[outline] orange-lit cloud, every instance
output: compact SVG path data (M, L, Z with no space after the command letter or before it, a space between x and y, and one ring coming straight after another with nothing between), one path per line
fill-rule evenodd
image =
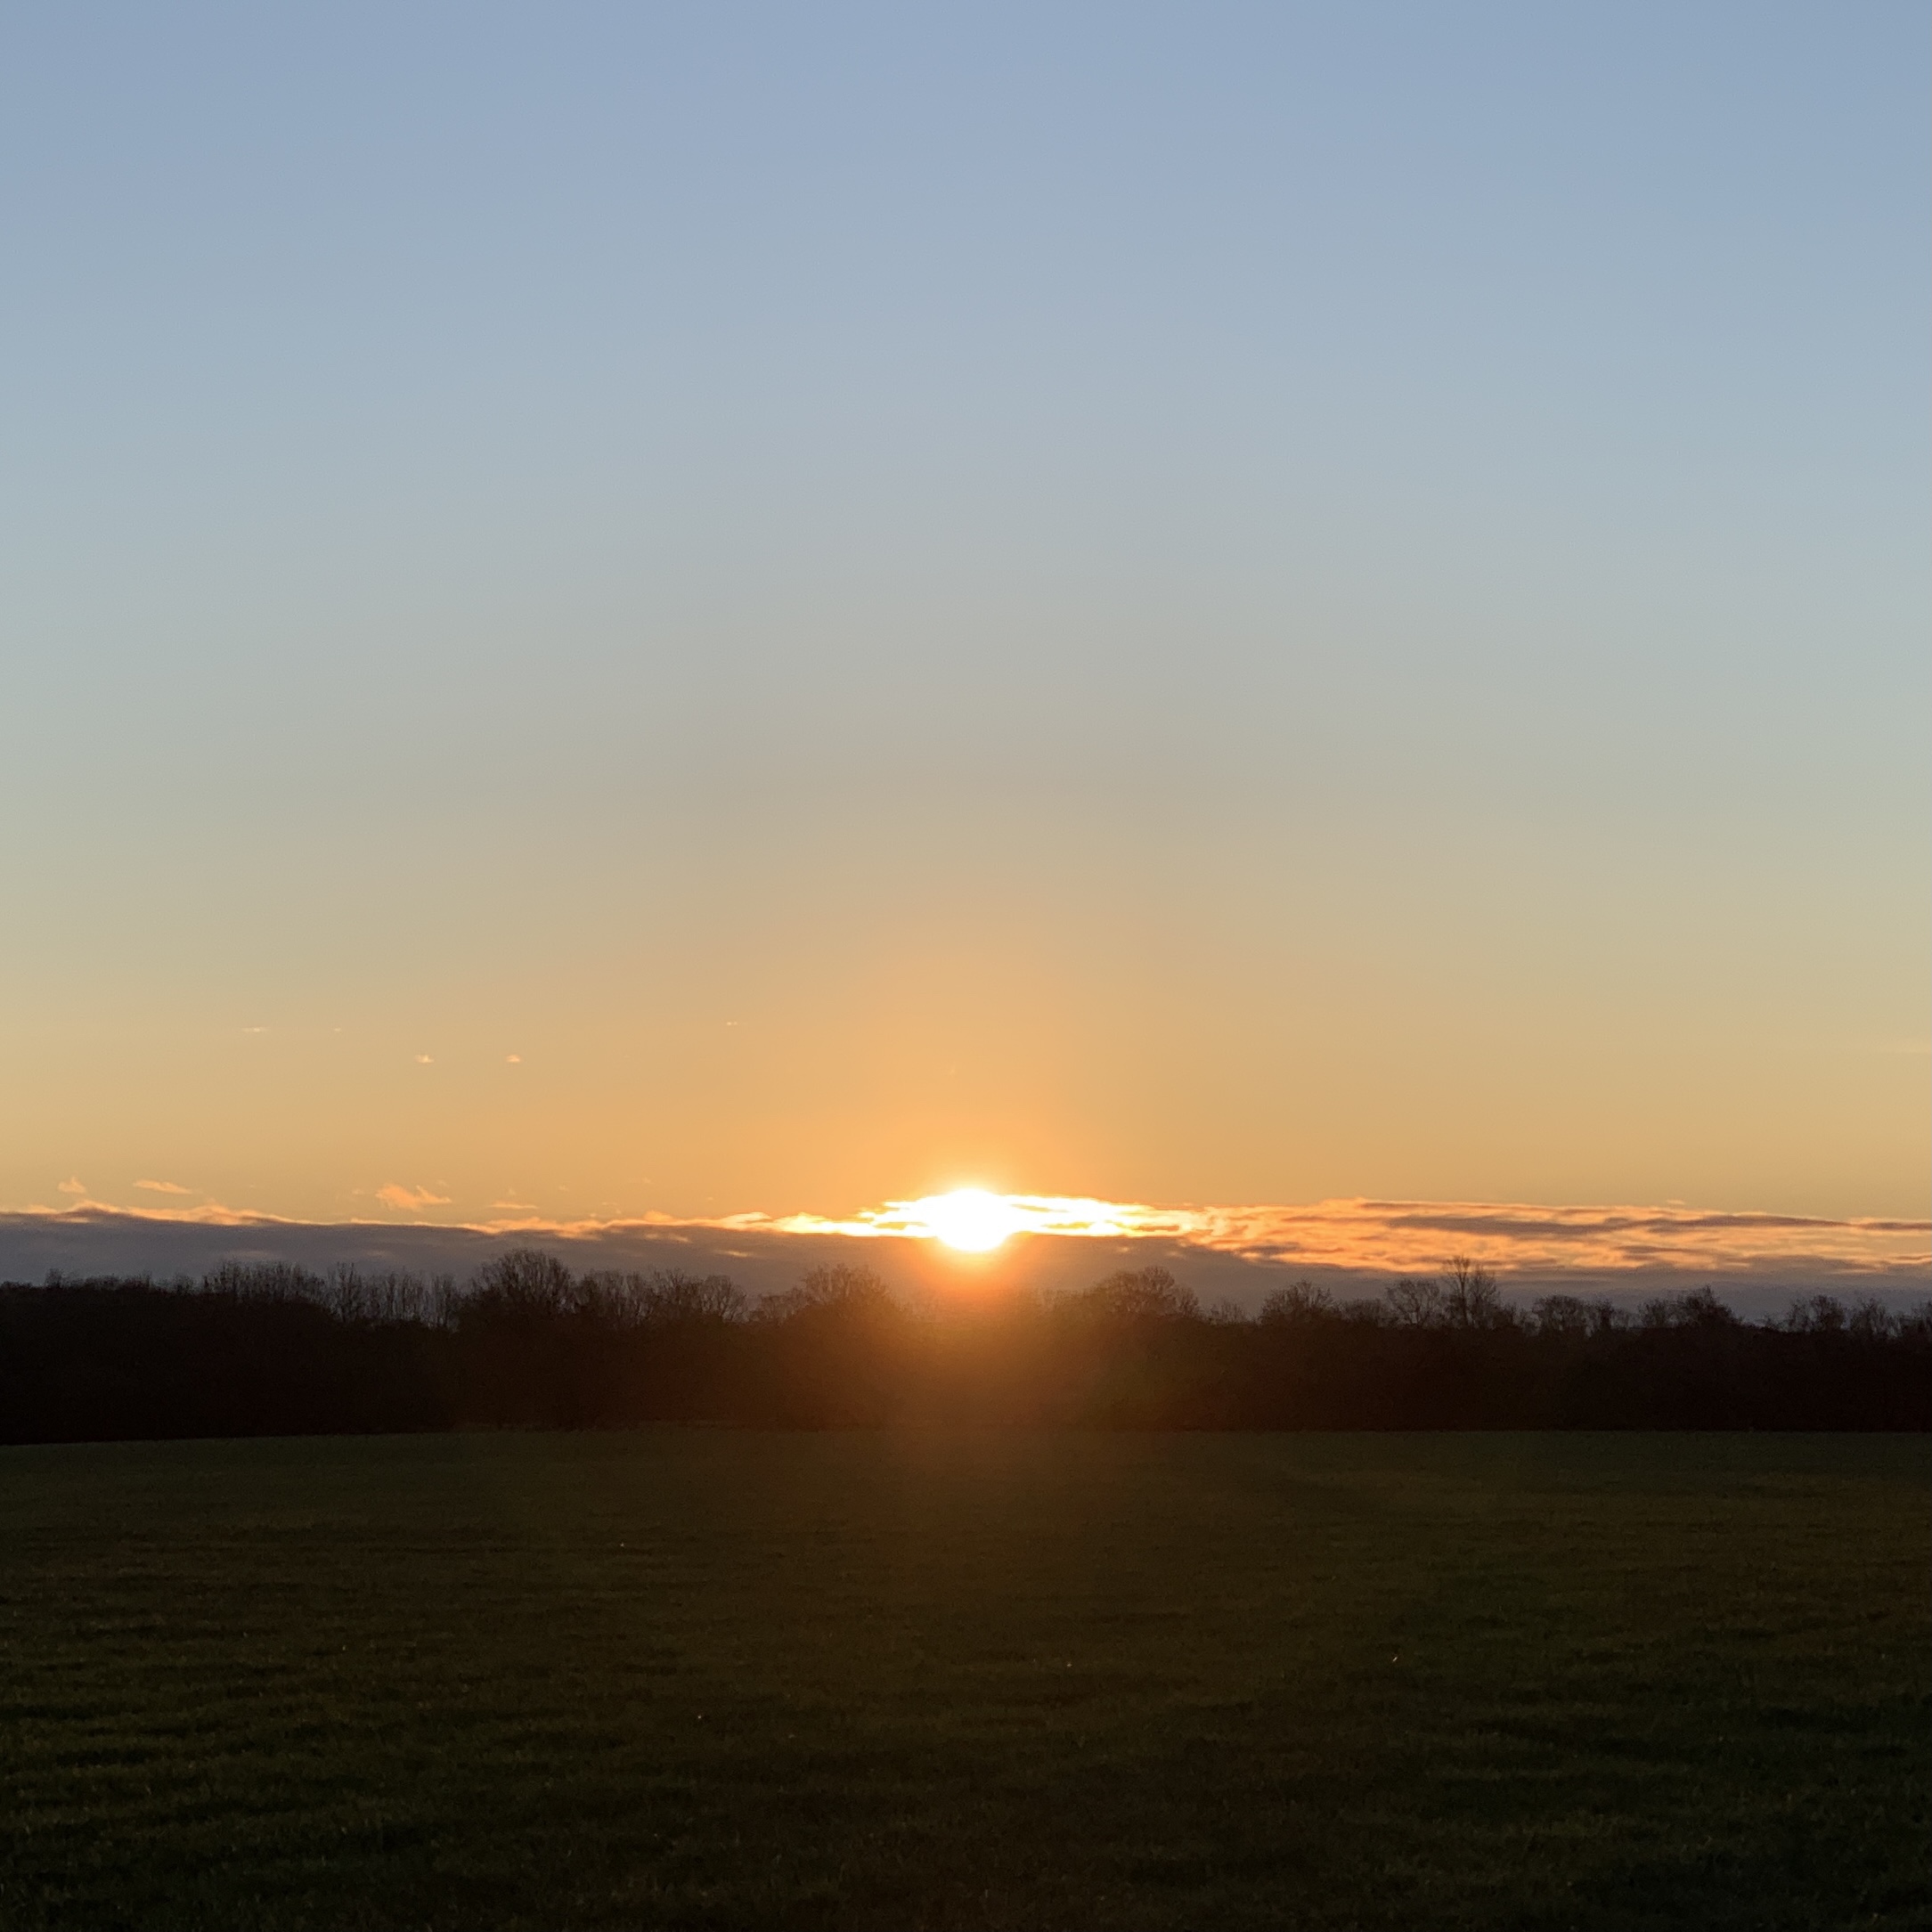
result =
M137 1189L168 1195L184 1196L192 1194L193 1190L170 1181L147 1178L136 1180L134 1185Z
M1806 1274L1909 1287L1932 1272L1932 1220L1839 1219L1658 1206L1548 1207L1530 1204L1339 1200L1298 1206L1161 1207L1081 1197L995 1196L1014 1219L1014 1240L1034 1235L1155 1242L1287 1269L1336 1270L1367 1277L1438 1271L1450 1254L1470 1254L1506 1276L1545 1278L1564 1276L1803 1278ZM842 1236L864 1240L942 1239L927 1201L894 1202L847 1218L751 1213L702 1219L656 1214L607 1219L549 1218L510 1200L497 1202L500 1219L441 1225L448 1233L580 1242L661 1236L713 1245L727 1255L731 1236ZM100 1216L222 1227L324 1231L327 1227L218 1204L132 1209L79 1200L66 1207L6 1211L23 1222ZM375 1191L385 1206L406 1212L450 1204L447 1197L393 1183ZM395 1226L351 1220L337 1226Z
M87 1192L86 1186L77 1175L57 1183L57 1191L64 1194L83 1195Z
M1610 1274L1666 1268L1727 1271L1816 1261L1841 1271L1906 1274L1932 1267L1932 1221L1870 1219L1845 1220L1667 1206L1548 1207L1528 1204L1343 1200L1290 1206L1162 1207L1072 1197L1002 1195L1017 1234L1166 1239L1269 1264L1396 1274L1435 1269L1452 1252L1467 1253L1500 1269L1536 1274L1576 1270ZM852 1218L735 1216L713 1224L717 1227L864 1237L935 1235L932 1214L941 1196L864 1211Z
M451 1197L442 1196L424 1188L412 1188L391 1182L377 1189L375 1198L387 1206L401 1211L420 1211L426 1208L450 1204Z
M1192 1210L1162 1210L1091 1198L1014 1194L983 1195L974 1189L961 1191L1000 1204L1009 1234L1118 1237L1142 1235L1192 1239L1195 1218ZM747 1214L722 1218L714 1226L803 1234L942 1238L942 1227L949 1204L960 1197L955 1194L892 1202L842 1220L803 1213L781 1217Z
M1932 1220L1872 1219L1842 1219L1651 1206L1557 1207L1502 1203L1385 1202L1332 1201L1308 1206L1202 1210L1195 1242L1251 1259L1290 1265L1330 1265L1395 1272L1439 1267L1447 1252L1466 1252L1496 1267L1532 1274L1578 1270L1609 1273L1662 1268L1724 1271L1811 1261L1828 1262L1837 1269L1880 1273L1921 1271L1932 1265Z

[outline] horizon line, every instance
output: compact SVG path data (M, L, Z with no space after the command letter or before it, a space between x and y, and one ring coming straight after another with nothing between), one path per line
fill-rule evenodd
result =
M1463 1251L1486 1266L1517 1272L1634 1274L1663 1268L1737 1274L1810 1264L1855 1275L1892 1278L1932 1270L1932 1219L1878 1216L1840 1218L1626 1202L1589 1205L1334 1197L1309 1203L1161 1207L1074 1196L1001 1195L1019 1218L1003 1246L1043 1240L1157 1241L1264 1265L1398 1273L1434 1270L1447 1254ZM529 1215L478 1221L351 1218L322 1221L208 1202L192 1206L126 1206L84 1198L65 1204L0 1208L0 1224L57 1227L120 1223L325 1234L330 1229L582 1243L630 1237L705 1235L910 1242L924 1249L938 1245L916 1202L895 1202L848 1219L747 1211L724 1216L681 1217L652 1211L638 1215L565 1218Z

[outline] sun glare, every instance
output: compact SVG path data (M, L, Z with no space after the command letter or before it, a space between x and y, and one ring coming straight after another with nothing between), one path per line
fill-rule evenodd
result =
M999 1246L1023 1226L1024 1218L1004 1198L980 1189L961 1189L918 1202L929 1233L946 1245L966 1252L986 1252Z
M1160 1210L1089 1198L999 1194L969 1186L912 1200L895 1200L843 1220L801 1213L775 1219L758 1214L730 1217L717 1225L746 1228L771 1228L791 1233L933 1240L963 1252L987 1253L1016 1235L1120 1237L1145 1233L1185 1239L1198 1232L1199 1214L1188 1210Z

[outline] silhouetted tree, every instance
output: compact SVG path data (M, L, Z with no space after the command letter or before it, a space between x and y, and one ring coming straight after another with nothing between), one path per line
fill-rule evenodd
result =
M1400 1325L1417 1327L1433 1325L1444 1319L1444 1299L1440 1284L1433 1279L1405 1277L1391 1284L1385 1293L1392 1317Z
M886 1284L873 1269L861 1264L834 1263L817 1266L808 1270L795 1288L763 1298L754 1311L758 1319L779 1321L810 1312L833 1312L850 1315L896 1310L898 1306Z
M1303 1278L1287 1287L1273 1291L1264 1299L1257 1319L1269 1326L1308 1326L1333 1317L1337 1307L1335 1299L1327 1289L1317 1288Z
M501 1313L529 1319L555 1316L573 1305L577 1286L567 1267L542 1250L528 1247L512 1249L476 1270L467 1312L477 1315Z
M1628 1325L1628 1317L1606 1298L1586 1300L1558 1293L1538 1299L1531 1307L1530 1324L1540 1335L1573 1341L1606 1334Z
M1198 1318L1200 1312L1197 1298L1164 1267L1154 1266L1135 1270L1120 1270L1109 1275L1088 1289L1064 1298L1061 1306L1088 1318L1114 1322L1170 1322Z
M1678 1295L1652 1298L1641 1304L1639 1320L1647 1328L1683 1328L1716 1330L1739 1326L1738 1318L1708 1285Z
M1447 1280L1440 1286L1440 1316L1449 1325L1465 1328L1493 1328L1507 1325L1513 1318L1503 1302L1495 1275L1467 1256L1456 1256L1447 1262Z
M1164 1268L1119 1271L1072 1295L915 1313L864 1266L823 1266L753 1309L728 1277L673 1272L575 1275L557 1258L527 1247L497 1257L462 1290L450 1278L231 1262L192 1282L52 1277L41 1287L0 1286L0 1439L16 1441L478 1426L613 1427L664 1420L828 1427L918 1420L1155 1428L1925 1428L1932 1424L1932 1303L1895 1314L1877 1300L1804 1295L1776 1322L1742 1322L1708 1290L1646 1302L1635 1322L1608 1300L1546 1295L1522 1318L1506 1308L1486 1269L1452 1261L1443 1281L1400 1281L1383 1300L1341 1302L1302 1282L1269 1296L1255 1322L1211 1314Z
M747 1298L730 1277L718 1274L698 1276L671 1271L659 1271L648 1277L643 1312L648 1322L664 1325L686 1323L721 1324L740 1321L748 1312Z

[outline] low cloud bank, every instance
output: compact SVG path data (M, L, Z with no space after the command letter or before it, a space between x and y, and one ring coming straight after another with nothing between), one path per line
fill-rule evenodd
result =
M224 1262L288 1261L320 1270L338 1262L464 1277L512 1244L549 1246L576 1269L673 1268L731 1276L754 1297L789 1288L808 1267L860 1258L905 1286L962 1292L1080 1286L1119 1267L1167 1266L1208 1303L1225 1298L1251 1311L1270 1291L1302 1276L1341 1292L1376 1292L1394 1276L1437 1273L1450 1254L1470 1254L1496 1272L1512 1299L1561 1291L1634 1298L1708 1284L1741 1314L1781 1309L1795 1292L1822 1291L1909 1301L1932 1292L1932 1221L1846 1220L1658 1207L1544 1207L1518 1204L1335 1201L1303 1206L1159 1209L1116 1203L1101 1233L1021 1235L990 1255L966 1256L894 1231L889 1212L855 1222L746 1215L709 1221L653 1219L565 1222L526 1217L473 1225L298 1222L213 1207L133 1211L90 1203L0 1213L0 1279L34 1283L48 1274L200 1276Z

